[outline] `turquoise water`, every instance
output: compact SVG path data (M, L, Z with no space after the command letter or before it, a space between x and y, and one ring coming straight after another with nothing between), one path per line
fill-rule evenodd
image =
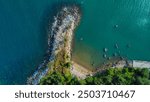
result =
M43 59L45 52L46 54L47 46L47 39L46 28L48 24L48 20L52 12L51 8L54 1L56 2L56 0L42 0L44 1L38 0L0 0L0 84L25 84L27 79L36 69Z
M75 42L74 49L74 59L78 61L80 60L79 64L80 63L92 67L93 64L95 68L105 61L103 57L104 52L103 49L106 48L108 49L108 52L106 53L107 57L113 57L113 54L121 55L122 56L129 59L143 60L150 61L150 0L85 0L82 5L83 9L83 15L81 23L79 28L77 29ZM118 49L114 47L117 45Z
M38 65L42 60L47 48L47 36L44 29L43 24L45 22L44 15L45 9L48 4L46 5L47 2L43 3L40 2L40 0L0 0L0 51L0 84L25 84L26 80L37 67Z
M74 45L73 52L73 58L77 61L92 68L93 62L95 67L97 66L105 60L103 57L103 48L108 48L107 56L111 58L114 53L120 53L120 55L124 56L130 59L146 60L150 61L150 6L150 0L41 0L0 0L0 62L0 84L25 84L27 79L36 69L43 59L47 49L47 35L46 31L48 24L48 19L52 20L56 12L57 6L65 2L73 2L73 3L77 2L81 4L82 14L83 12L81 23L75 33ZM118 50L113 46L117 43L118 45ZM116 25L119 27L114 27Z
M43 60L45 55L48 48L47 41L48 39L47 30L49 23L52 24L54 16L57 12L58 8L63 4L74 3L77 1L71 0L19 0L0 0L0 84L26 84L27 78L31 76L38 67L39 65Z

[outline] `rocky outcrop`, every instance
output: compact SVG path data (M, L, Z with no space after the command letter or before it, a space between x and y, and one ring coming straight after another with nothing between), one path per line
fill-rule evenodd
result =
M33 84L35 85L39 83L41 78L47 74L47 73L50 69L47 65L49 62L53 62L55 59L57 54L64 48L65 48L65 52L66 52L69 59L67 60L71 60L71 47L73 36L74 31L78 24L80 20L80 16L81 17L79 8L76 6L69 6L67 7L63 7L61 11L54 17L54 24L53 22L52 26L53 27L49 26L48 33L49 34L48 43L49 48L47 52L47 57L34 73L28 80L27 84Z

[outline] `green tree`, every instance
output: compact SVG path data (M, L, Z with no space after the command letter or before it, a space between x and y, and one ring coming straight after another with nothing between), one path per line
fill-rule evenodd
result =
M150 80L146 78L138 77L137 76L135 84L138 85L150 85Z
M77 77L73 77L69 83L69 85L80 85L80 83Z
M149 78L149 69L145 68L141 70L141 76L145 78Z
M100 85L104 83L103 82L101 78L99 77L94 77L94 83L92 84L96 85Z
M65 79L59 72L55 72L55 70L53 73L48 75L47 77L43 78L40 82L40 84L45 85L61 85L65 83L65 81L64 83Z
M107 85L111 85L112 83L112 79L114 78L110 75L107 75L102 77L103 82L102 83Z
M93 78L95 77L90 76L92 77L89 77L85 79L88 86L89 85L93 85L94 83L94 79Z

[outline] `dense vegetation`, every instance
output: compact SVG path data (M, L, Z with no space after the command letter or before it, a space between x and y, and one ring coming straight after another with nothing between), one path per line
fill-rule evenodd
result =
M150 73L149 69L145 69L131 68L111 68L109 69L108 69L104 72L98 74L94 76L90 76L83 80L79 80L75 77L72 76L69 71L66 73L62 73L55 71L54 71L50 73L44 78L41 80L40 84L45 85L150 85Z
M89 76L85 79L84 80L80 80L76 77L74 76L70 73L70 69L72 65L70 59L71 61L70 55L69 57L66 50L67 46L67 41L66 36L64 43L64 47L56 52L58 52L56 56L55 55L55 60L49 63L48 64L47 66L51 69L49 73L43 78L41 80L39 84L44 85L150 85L150 70L145 68L141 69L137 68L109 68L106 70L93 76Z
M64 74L63 74L59 72L54 71L54 72L48 75L41 80L40 84L43 85L75 85L78 84L76 85L80 84L78 79L77 78L72 76L70 73Z

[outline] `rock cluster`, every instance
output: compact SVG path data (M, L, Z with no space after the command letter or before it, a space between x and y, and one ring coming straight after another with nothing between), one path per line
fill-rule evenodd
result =
M47 66L48 62L52 62L56 57L56 56L61 49L63 49L65 44L66 44L65 50L70 59L71 57L71 48L73 36L74 31L78 24L79 24L81 15L80 14L80 9L76 6L66 6L68 7L63 7L61 11L54 17L54 23L52 24L52 28L50 25L48 31L49 36L48 41L48 45L49 47L47 53L48 53L47 55L48 59L44 60L43 62L34 73L28 80L27 84L38 84L41 78L46 75L49 70L49 68Z

